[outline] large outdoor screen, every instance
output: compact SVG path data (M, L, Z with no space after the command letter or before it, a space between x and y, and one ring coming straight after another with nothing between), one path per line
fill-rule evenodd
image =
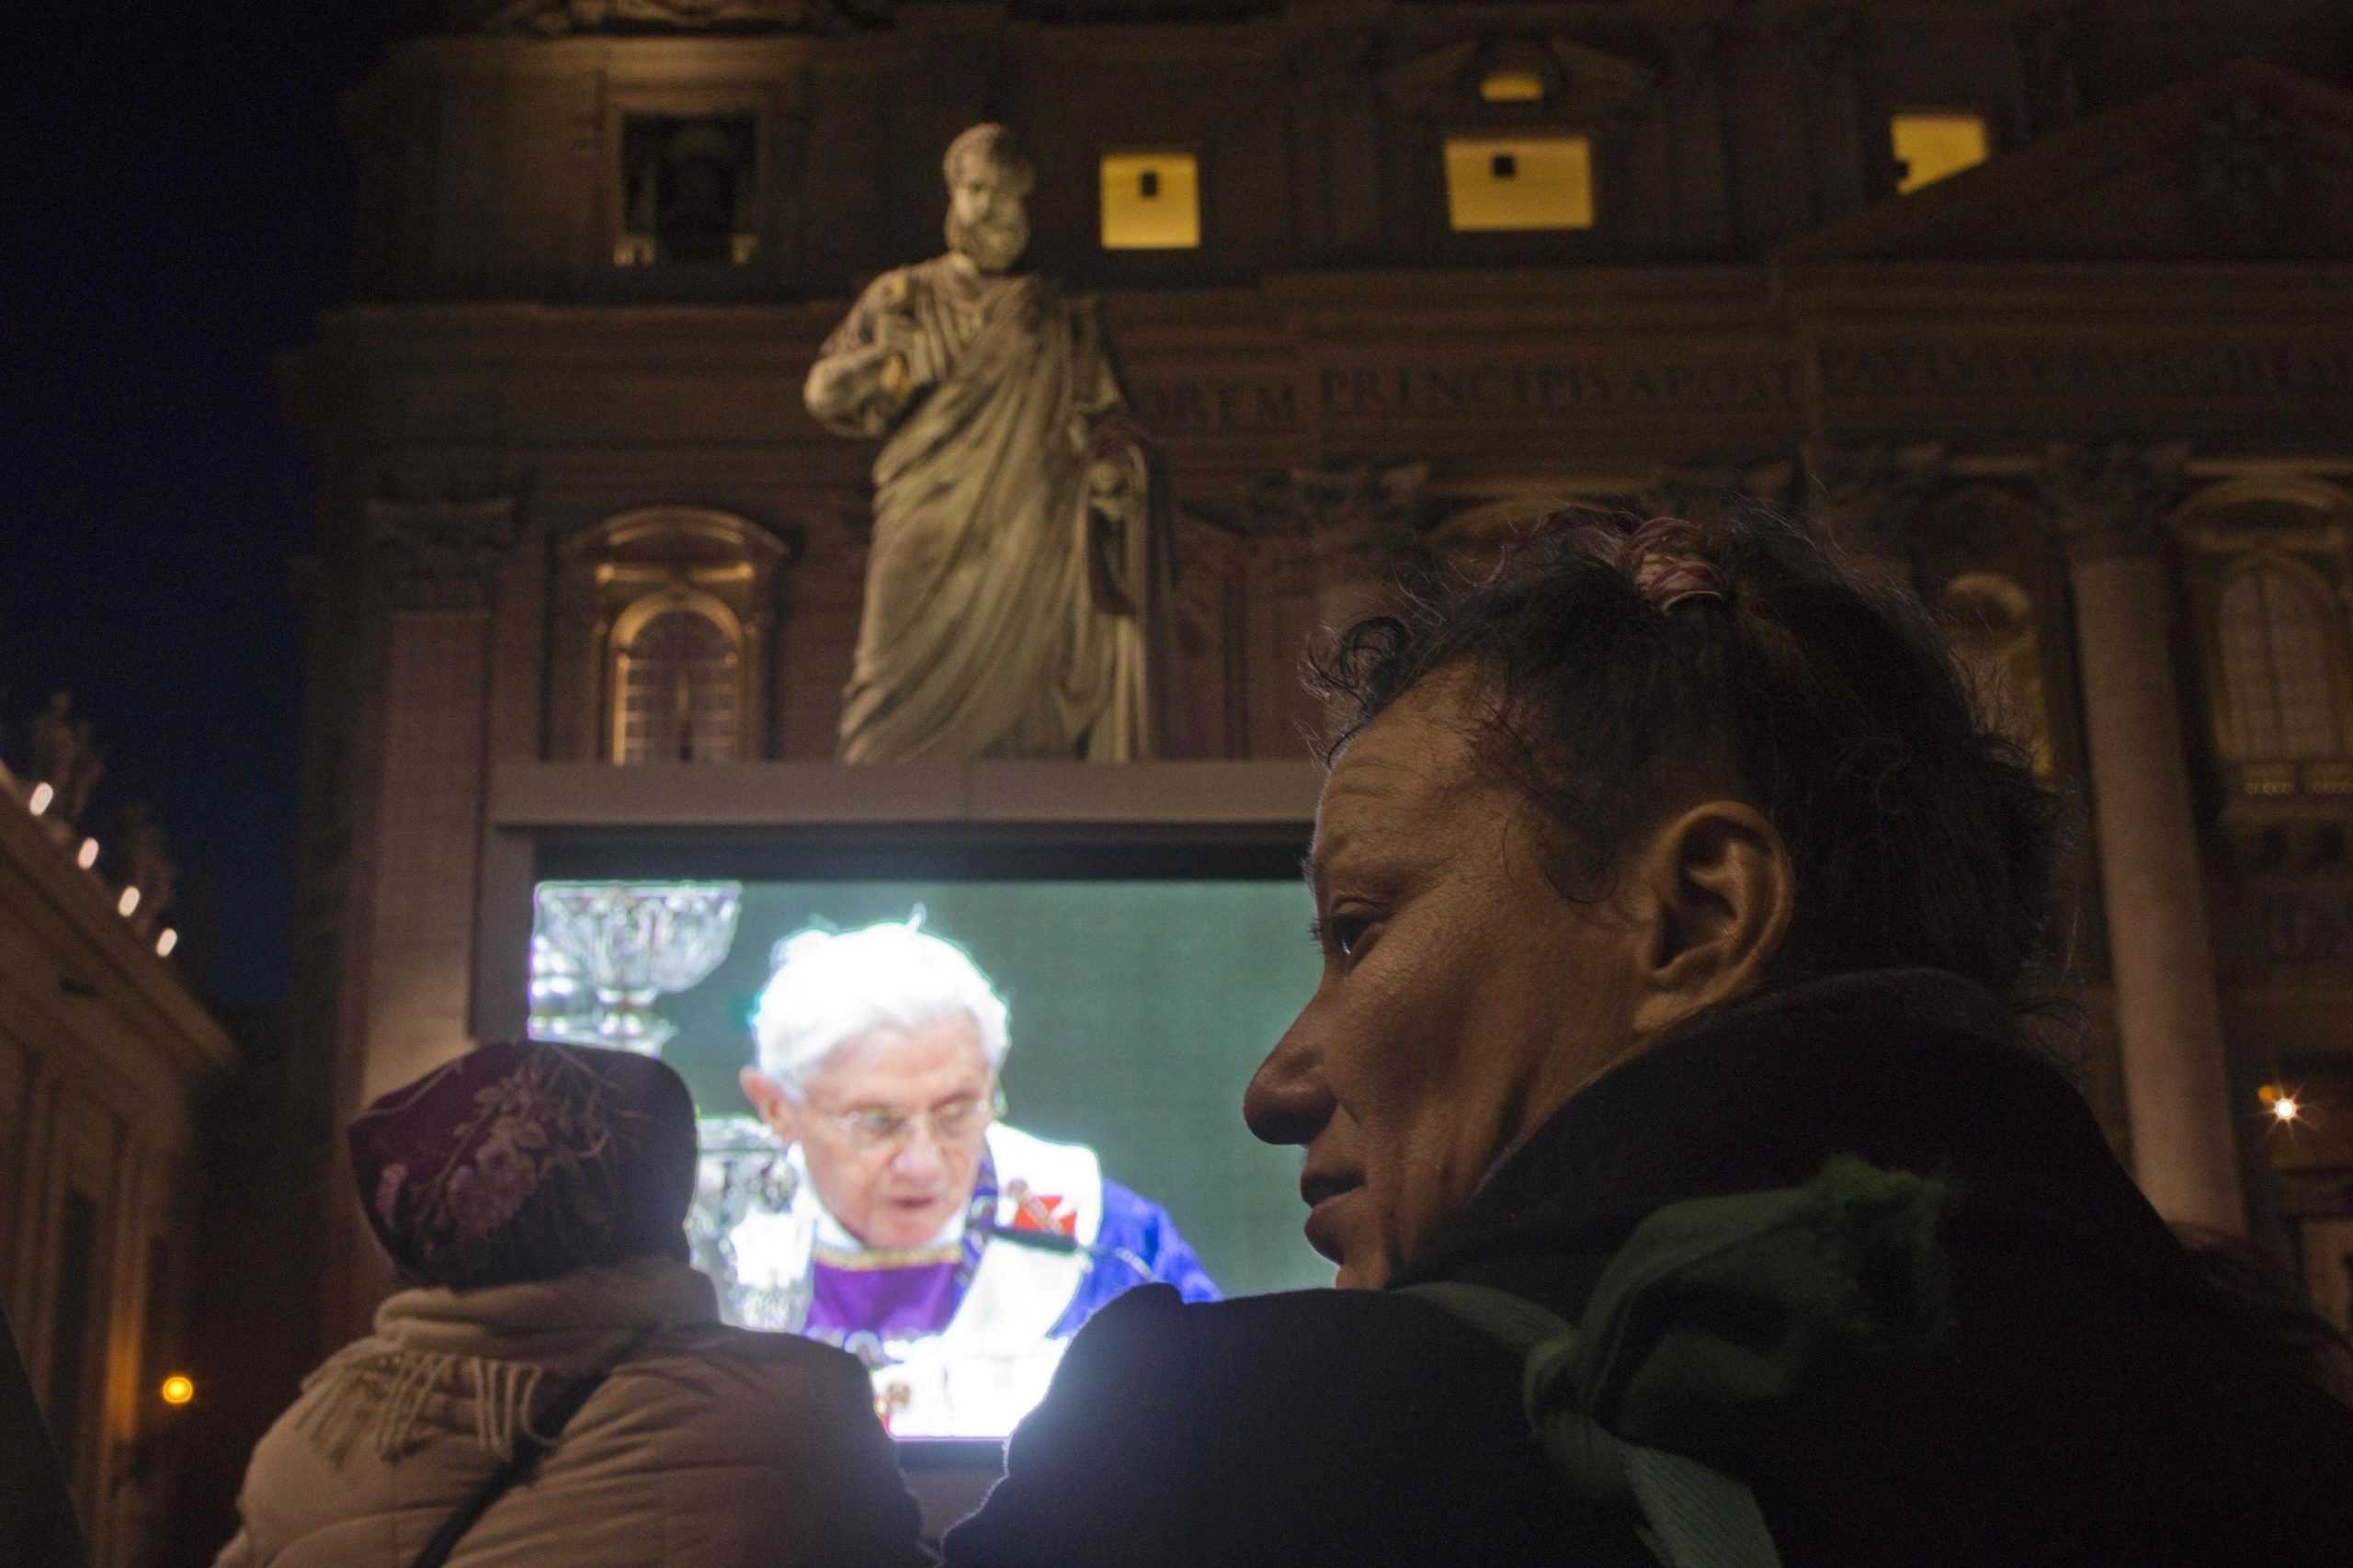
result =
M1199 1258L1185 1294L1200 1300L1201 1275L1226 1297L1330 1283L1332 1269L1302 1239L1297 1150L1259 1144L1242 1124L1239 1101L1250 1074L1314 988L1320 961L1307 934L1309 900L1297 880L1014 879L927 881L542 881L535 897L531 1011L535 1035L656 1051L687 1080L705 1121L706 1180L697 1216L699 1264L750 1279L767 1210L801 1215L804 1235L779 1289L722 1293L746 1326L793 1329L845 1345L874 1369L879 1404L901 1436L1002 1436L1041 1392L1062 1343L1121 1285L1179 1276L1163 1261L1164 1229L1122 1229L1117 1197L1073 1198L1069 1145L1092 1152L1103 1180L1129 1190ZM908 1104L870 1077L806 1085L802 1096L832 1119L793 1149L745 1095L741 1070L757 1063L754 1019L783 939L812 928L841 933L909 923L962 952L1006 1004L1007 1045L994 1106ZM975 1117L1017 1133L990 1132L1002 1194L917 1246L863 1232L855 1194L812 1203L828 1178L838 1194L892 1159L925 1165ZM982 1333L984 1297L999 1326ZM1075 1289L1079 1305L1052 1310Z

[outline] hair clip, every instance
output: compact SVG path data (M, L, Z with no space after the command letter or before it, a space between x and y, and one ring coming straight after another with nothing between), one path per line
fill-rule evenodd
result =
M1687 603L1707 599L1726 600L1729 586L1721 569L1699 553L1701 529L1692 522L1676 517L1658 517L1646 521L1623 539L1620 560L1637 590L1664 615Z

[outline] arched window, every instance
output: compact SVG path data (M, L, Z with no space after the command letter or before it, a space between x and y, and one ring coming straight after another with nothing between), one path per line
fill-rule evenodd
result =
M597 759L620 764L752 760L770 754L780 742L770 709L777 665L779 574L794 554L783 540L743 518L699 506L667 506L634 509L568 537L561 543L552 631L556 677L550 693L550 755L564 760Z
M733 614L707 596L673 589L651 595L630 608L616 623L612 638L613 759L622 763L663 761L732 761L740 757L743 636Z
M1942 594L1950 644L1970 682L1984 722L2006 734L2027 751L2039 776L2052 772L2050 726L2043 686L2039 630L2031 598L2018 582L1992 572L1966 572L1950 578Z
M2301 574L2275 562L2257 562L2232 574L2219 601L2220 659L2234 754L2238 759L2298 759L2337 756L2343 748L2330 646L2333 634L2329 609L2321 595Z

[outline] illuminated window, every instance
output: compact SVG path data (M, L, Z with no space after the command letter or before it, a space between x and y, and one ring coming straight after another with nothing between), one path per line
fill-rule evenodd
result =
M741 692L739 637L724 607L701 596L665 593L631 608L616 628L613 642L614 759L624 764L660 761L732 761L739 756Z
M1981 722L2010 738L2028 753L2038 774L2048 777L2052 769L2049 722L2042 680L2039 631L2032 603L2023 587L2010 578L1994 573L1972 572L1954 576L1942 594L1949 642L1969 682Z
M1477 135L1448 138L1444 149L1449 224L1456 231L1523 231L1586 229L1594 222L1591 149L1587 137L1566 135Z
M624 119L620 144L623 225L615 241L614 264L623 267L684 263L745 265L756 250L756 116L745 114L697 116L631 114Z
M1982 115L1956 112L1915 112L1895 114L1890 121L1893 153L1899 164L1899 192L1907 194L1927 185L1981 164L1990 155L1990 145L1986 121Z
M1493 104L1539 102L1546 96L1543 78L1535 71L1524 68L1498 68L1487 72L1480 81L1479 95L1483 101Z
M1101 244L1108 250L1167 250L1198 248L1200 243L1198 160L1193 153L1178 152L1132 152L1104 154L1100 164Z
M551 654L558 677L551 691L551 753L567 760L602 759L616 762L749 759L781 741L767 715L779 573L794 553L789 543L740 517L699 507L660 506L631 510L571 536L562 542Z
M2275 565L2255 565L2235 574L2222 594L2220 611L2221 671L2237 757L2292 759L2336 756L2342 748L2330 653L2331 616L2316 593L2291 573Z

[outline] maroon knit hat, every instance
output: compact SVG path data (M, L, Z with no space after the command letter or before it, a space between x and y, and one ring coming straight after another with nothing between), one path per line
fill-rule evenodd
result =
M676 1072L653 1058L594 1048L519 1041L486 1045L375 1101L347 1131L359 1196L379 1242L402 1282L465 1289L544 1278L644 1256L688 1256L683 1226L696 1176L697 1143L692 1098Z

